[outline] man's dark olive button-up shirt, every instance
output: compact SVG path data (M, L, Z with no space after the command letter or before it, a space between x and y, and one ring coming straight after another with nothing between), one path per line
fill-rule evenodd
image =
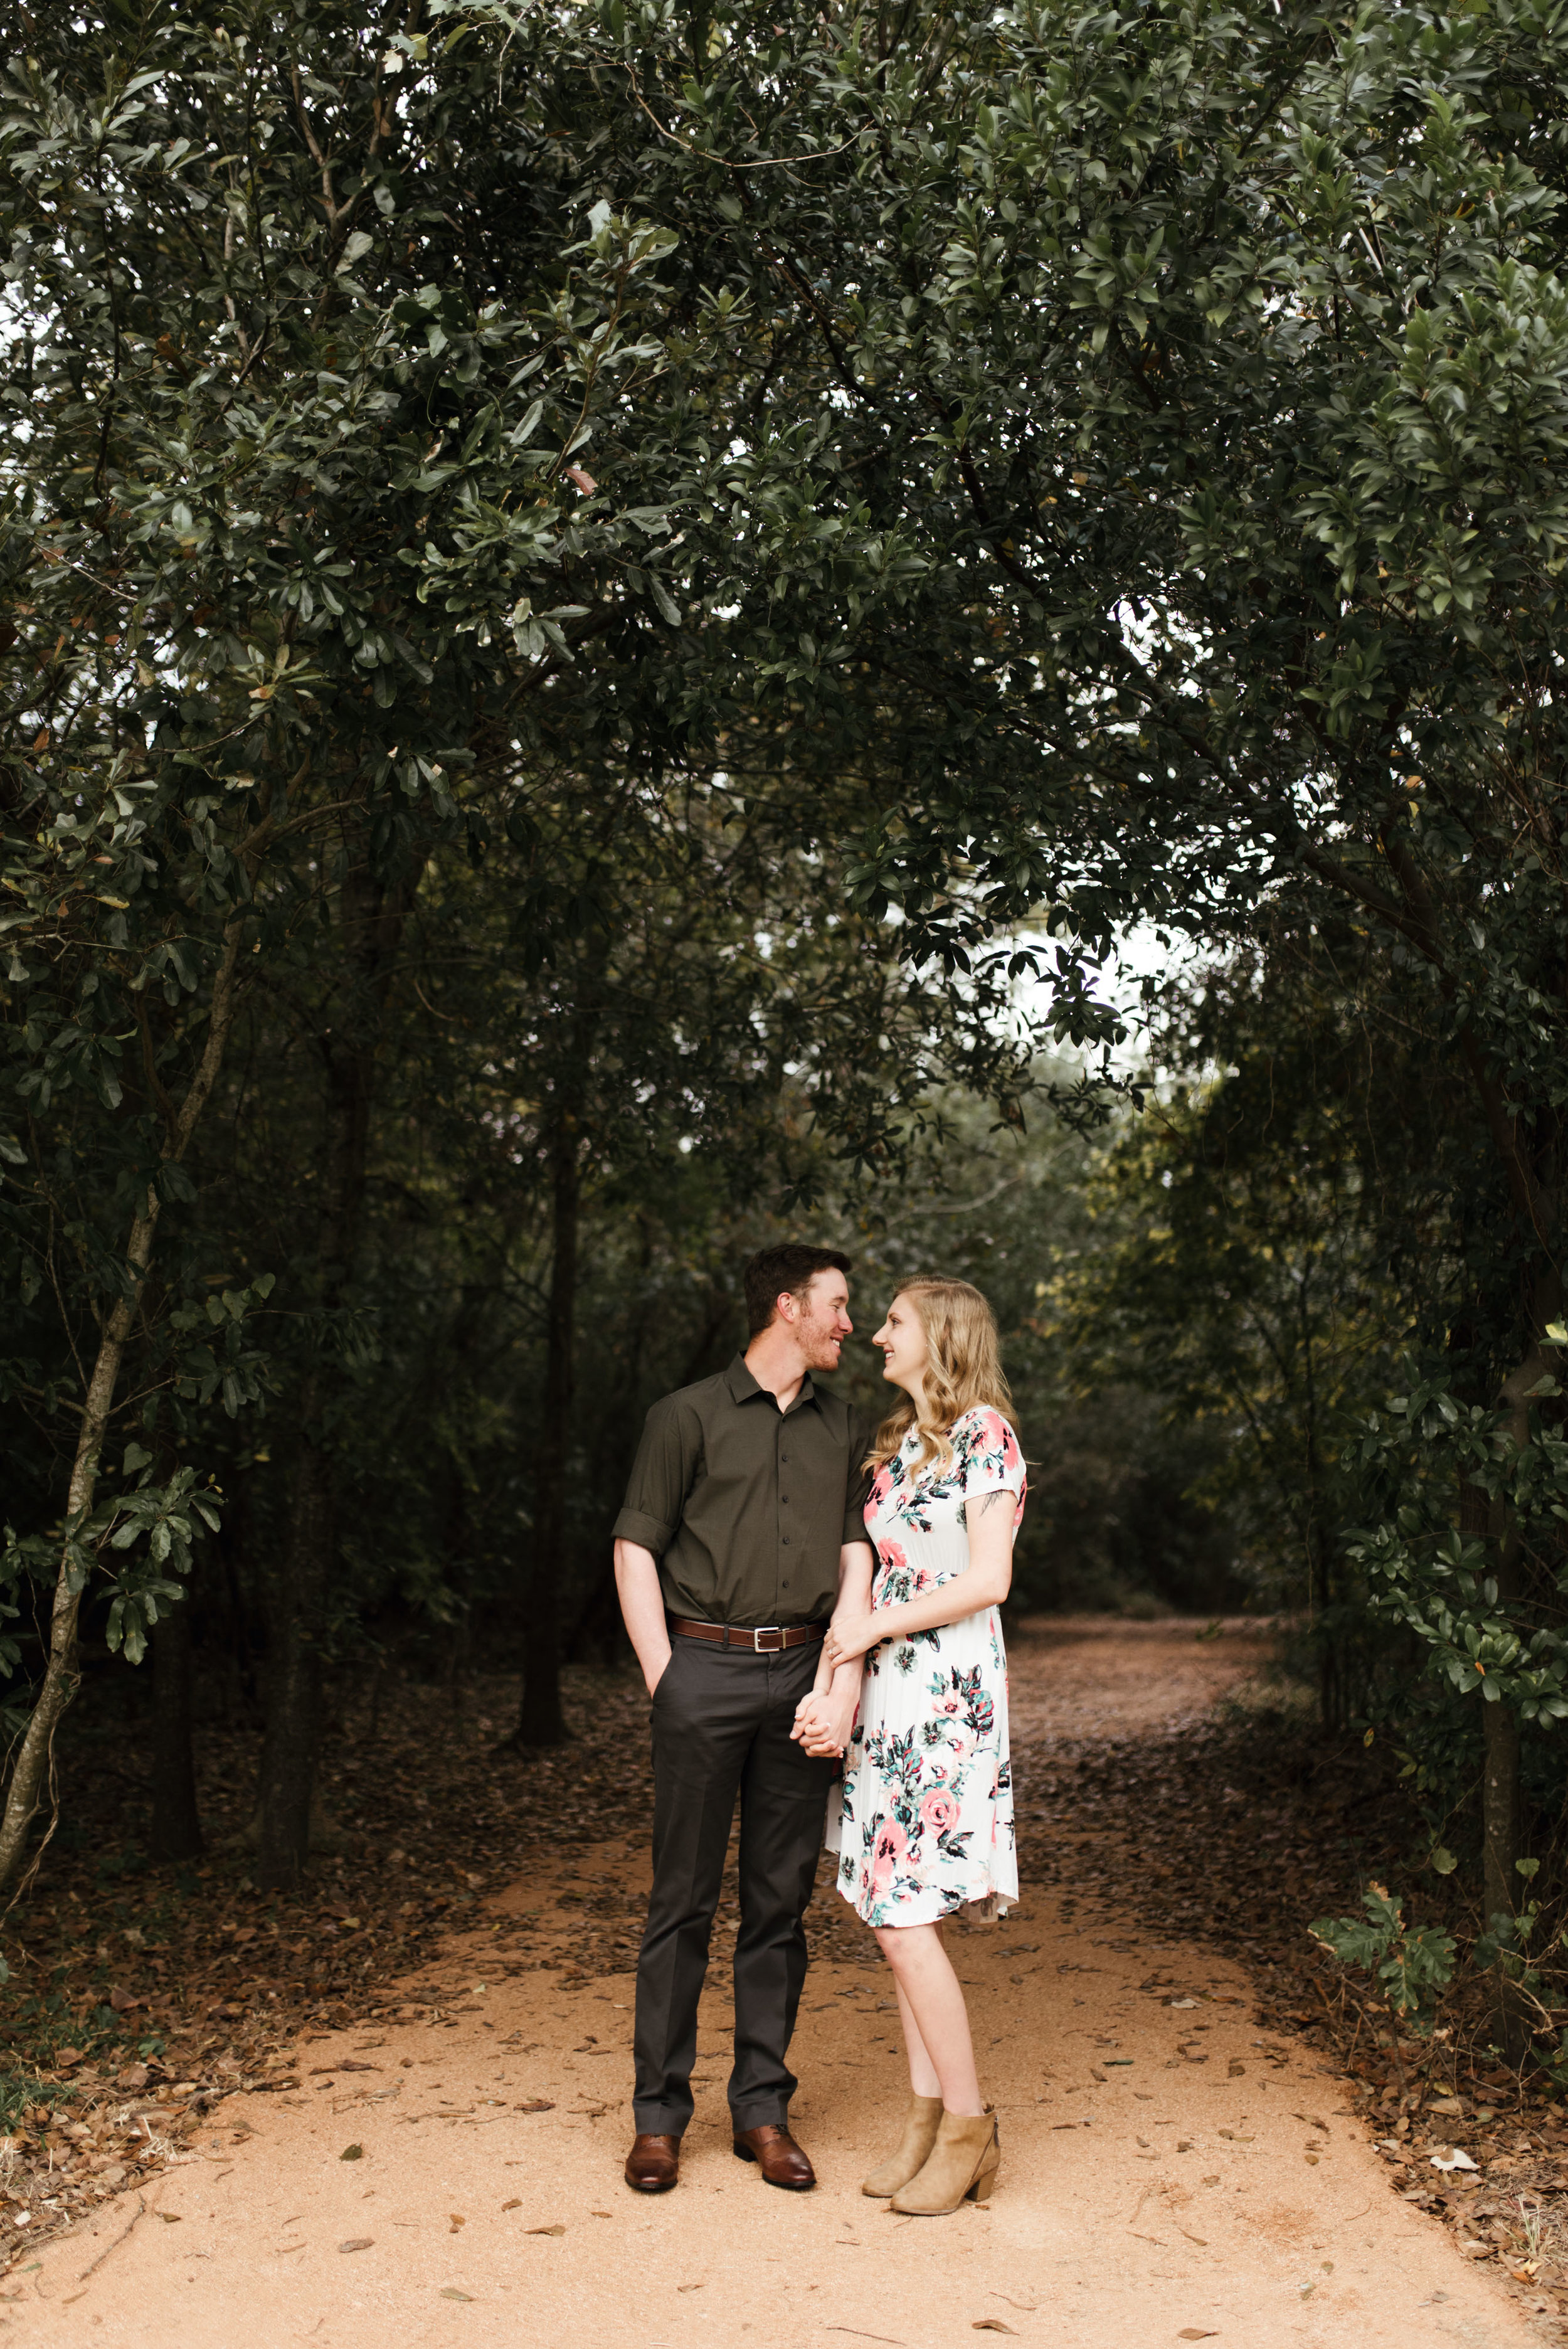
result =
M725 1371L665 1397L649 1412L614 1535L646 1548L659 1560L662 1592L670 1613L737 1627L789 1626L827 1619L837 1596L840 1549L844 1543L868 1540L862 1512L870 1479L861 1465L870 1437L859 1413L807 1377L787 1412L758 1384L738 1354Z

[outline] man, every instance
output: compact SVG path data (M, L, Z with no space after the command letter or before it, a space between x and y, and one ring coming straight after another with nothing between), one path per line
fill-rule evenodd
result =
M691 2116L698 2006L737 1795L740 1795L740 1927L734 1957L735 2052L728 2092L736 2154L758 2163L767 2182L799 2191L816 2183L810 2160L788 2131L789 2101L798 2083L786 2064L807 1963L803 1916L812 1888L834 1755L847 1743L858 1694L861 1663L842 1667L822 1696L808 1703L842 1570L863 1545L864 1431L845 1402L814 1385L812 1373L836 1370L850 1321L846 1257L832 1249L787 1244L764 1250L745 1268L749 1343L723 1373L668 1395L650 1412L615 1532L615 1571L623 1614L651 1696L655 1779L654 1884L637 1972L634 2145L624 2168L628 2185L663 2192L677 2183L680 2138Z

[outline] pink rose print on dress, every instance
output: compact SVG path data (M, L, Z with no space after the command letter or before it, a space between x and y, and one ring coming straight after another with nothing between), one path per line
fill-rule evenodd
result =
M960 1806L952 1793L941 1788L934 1788L925 1795L921 1802L919 1816L922 1829L940 1837L955 1825L960 1815Z
M903 1571L906 1568L907 1559L905 1551L898 1543L887 1540L879 1540L877 1546L879 1556L884 1567L892 1570Z
M907 1841L903 1828L895 1821L888 1820L879 1829L873 1848L872 1876L873 1887L881 1890L891 1881L906 1852Z
M1021 1455L1013 1430L999 1415L992 1413L988 1431L1001 1454L1004 1465L1010 1469L1020 1461Z

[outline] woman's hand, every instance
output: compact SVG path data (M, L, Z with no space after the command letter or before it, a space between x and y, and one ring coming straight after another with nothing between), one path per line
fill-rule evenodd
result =
M858 1660L884 1636L872 1612L861 1616L851 1615L836 1618L830 1626L825 1640L824 1661L832 1668Z

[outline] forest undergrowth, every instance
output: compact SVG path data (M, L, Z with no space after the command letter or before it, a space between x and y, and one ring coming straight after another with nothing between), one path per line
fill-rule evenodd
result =
M253 1733L208 1727L200 1739L198 1776L209 1855L186 1866L154 1866L144 1855L148 1797L134 1727L84 1729L62 1753L63 1817L94 1821L75 1849L58 1834L7 1929L6 2040L0 2061L0 2256L14 2269L40 2240L164 2168L230 2096L374 2067L354 2056L313 2065L312 2041L329 2033L460 2012L475 1963L490 1979L542 1967L569 1986L634 1965L644 1905L636 1860L652 1816L643 1689L630 1672L569 1672L571 1744L521 1753L500 1741L517 1703L513 1677L472 1678L459 1691L405 1684L373 1705L363 1691L341 1695L322 1785L330 1841L297 1896L265 1895L253 1883L245 1833L257 1758ZM1238 1961L1253 1974L1259 2031L1306 2041L1342 2075L1347 2098L1376 2126L1393 2188L1449 2222L1470 2256L1500 2261L1527 2293L1567 2292L1568 2142L1549 2081L1503 2065L1489 2049L1485 2002L1460 1988L1429 2036L1394 2035L1307 1932L1314 1918L1354 1910L1368 1879L1395 1880L1413 1840L1402 1795L1383 1756L1289 1715L1232 1709L1179 1727L1109 1740L1050 1738L1015 1748L1023 1896L1051 1890L1069 1916L1104 1910ZM815 1956L842 1964L879 1965L875 1946L846 1906L820 1899L807 1920ZM732 1870L715 1937L717 1956L736 1903Z

